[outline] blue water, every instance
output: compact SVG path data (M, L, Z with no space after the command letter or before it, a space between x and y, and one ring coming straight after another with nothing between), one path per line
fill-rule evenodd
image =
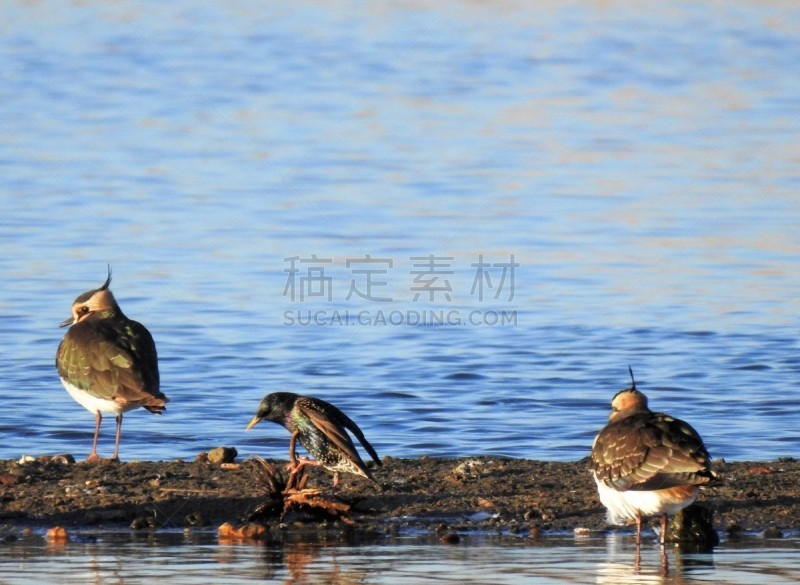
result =
M69 452L82 459L89 452L94 420L62 390L53 360L74 297L101 284L111 263L114 292L125 313L149 327L158 345L163 390L172 400L162 418L138 410L125 416L121 453L123 460L185 458L219 445L235 445L242 454L286 458L288 435L274 424L243 432L264 393L286 389L331 400L353 417L382 457L494 455L561 460L583 458L607 416L611 396L627 384L629 363L653 407L688 420L701 432L713 455L740 460L800 455L800 356L797 339L800 289L800 76L800 8L791 3L585 2L554 3L290 3L5 2L0 9L0 393L0 458ZM110 456L114 422L106 418L99 451Z
M796 540L725 543L712 554L691 554L669 549L667 576L663 575L658 546L643 546L640 565L635 568L632 538L603 538L577 539L562 536L536 540L512 537L471 535L455 546L432 544L427 537L400 537L362 547L337 541L295 542L268 545L251 543L217 543L215 538L203 533L176 534L162 532L148 535L101 533L78 535L67 545L47 544L34 539L0 547L0 579L5 583L152 583L155 578L168 583L251 583L255 580L291 583L482 583L513 584L521 583L682 584L721 583L742 584L763 583L771 585L796 583L800 575Z

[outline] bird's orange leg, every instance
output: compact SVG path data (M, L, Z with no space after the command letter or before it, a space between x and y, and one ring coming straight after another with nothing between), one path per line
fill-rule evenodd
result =
M667 526L668 526L668 518L666 514L663 514L661 518L661 524L660 547L661 557L662 575L667 577L668 571L668 560L665 547Z
M116 418L116 432L114 453L112 459L113 461L117 461L119 458L119 446L121 434L121 428L123 416L121 412Z
M100 458L97 453L97 446L102 416L99 411L95 414L96 425L92 448L90 455L86 459L87 462L91 462L98 461Z
M290 471L297 464L297 460L295 452L297 438L300 434L296 431L291 434L289 449L289 458L290 462L289 467Z
M637 547L640 546L641 542L641 530L642 520L641 513L637 513L636 520L636 543Z
M291 435L289 449L289 456L290 462L287 468L291 475L298 473L304 466L316 466L320 464L318 462L304 457L300 458L296 457L296 443L299 432L296 431Z

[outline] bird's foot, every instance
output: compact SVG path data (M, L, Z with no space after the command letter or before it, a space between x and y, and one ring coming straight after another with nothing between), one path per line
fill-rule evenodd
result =
M88 463L119 463L119 457L105 458L101 457L95 453L91 453L85 461Z
M316 466L320 464L317 461L302 457L290 462L287 466L287 470L292 474L299 472L303 467L308 466Z

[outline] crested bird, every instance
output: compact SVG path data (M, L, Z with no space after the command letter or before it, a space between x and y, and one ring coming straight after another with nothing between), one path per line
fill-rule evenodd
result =
M168 398L159 390L159 374L156 347L151 334L142 324L125 317L110 290L111 270L109 266L107 279L102 286L79 295L72 304L72 316L59 325L63 327L71 326L59 344L56 356L56 366L63 385L73 399L95 415L95 432L91 452L86 461L98 461L97 444L103 412L114 413L116 417L116 434L113 460L118 460L121 428L124 413L141 406L156 415L164 411Z
M646 396L637 389L632 370L628 367L633 385L615 394L611 402L612 408L608 423L595 437L590 460L590 468L596 482L600 499L607 509L609 523L616 524L635 522L637 547L641 541L641 529L642 517L661 515L660 544L664 546L667 528L667 518L693 503L701 486L716 484L719 478L711 469L710 456L697 431L687 423L663 413L654 412L649 409Z
M333 487L338 485L340 472L352 473L368 479L380 487L364 463L347 431L352 433L366 450L377 466L381 465L378 455L355 423L337 407L321 399L287 392L277 392L266 395L261 401L255 416L246 427L247 431L261 421L266 420L282 425L291 433L289 449L290 471L294 474L304 466L320 466L334 473ZM316 459L296 458L295 446L297 441Z

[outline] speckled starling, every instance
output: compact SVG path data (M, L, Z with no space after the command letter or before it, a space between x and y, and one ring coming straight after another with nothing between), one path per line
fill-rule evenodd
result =
M290 468L294 473L305 465L318 465L334 472L334 486L338 486L339 472L352 473L366 478L380 486L366 467L347 432L350 431L360 442L377 465L381 465L378 455L366 439L358 426L337 407L321 399L285 392L277 392L265 396L260 402L256 414L247 427L249 429L262 420L268 420L284 426L291 434L289 450ZM297 440L316 460L298 459L295 454L295 445Z

